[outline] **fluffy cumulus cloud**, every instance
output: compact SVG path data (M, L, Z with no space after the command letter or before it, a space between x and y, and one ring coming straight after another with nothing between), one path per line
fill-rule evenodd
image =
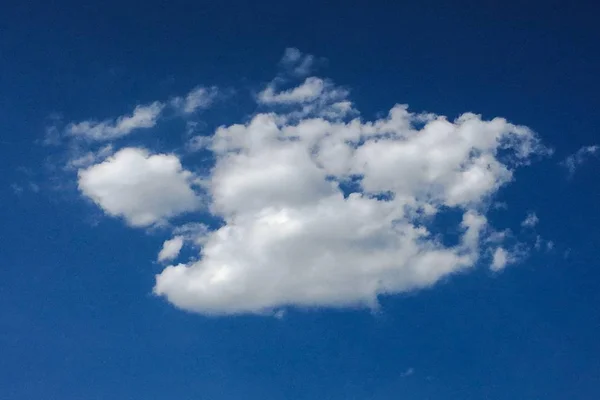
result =
M242 123L223 124L197 146L212 153L214 164L205 175L197 176L186 170L174 154L153 154L140 148L126 148L78 172L79 190L111 216L123 217L130 226L145 227L161 223L175 216L198 209L202 205L198 189L206 200L204 212L211 214L209 220L188 220L173 229L173 238L165 242L157 260L171 263L186 243L199 249L198 257L188 262L169 265L156 276L155 293L180 308L209 315L249 313L279 313L287 307L378 307L378 297L429 287L450 276L483 265L498 271L517 260L512 250L507 250L506 236L491 223L487 214L499 189L513 181L515 169L527 166L535 156L547 153L532 130L500 118L486 120L470 112L454 118L410 111L407 105L394 105L384 117L364 121L349 98L349 91L324 78L309 76L293 88L289 77L307 74L315 59L289 48L280 64L295 74L273 80L256 98L260 111ZM184 112L192 112L207 103L206 89L199 89L173 102ZM124 132L121 121L101 125ZM458 232L451 241L443 232ZM452 224L446 215L460 217ZM97 132L93 137L108 136Z
M169 266L157 276L155 292L181 308L208 314L260 313L288 306L377 307L378 296L429 287L447 276L472 268L484 257L483 238L495 233L485 214L492 198L502 186L512 181L514 169L527 164L532 155L544 151L534 133L525 127L514 125L501 118L486 121L469 112L453 120L438 115L413 113L403 104L392 108L387 117L372 121L319 117L292 120L274 112L257 114L249 123L224 126L215 131L211 147L217 161L208 179L211 212L222 219L223 226L205 234L199 260L189 263ZM456 227L461 233L457 244L447 246L435 231L438 215L458 211L463 217ZM303 103L319 103L324 92L320 84L306 90L307 82L324 82L309 78L298 87L283 93L282 99L295 99ZM487 262L495 271L504 268L512 259L506 250L498 248Z
M72 123L67 126L67 133L73 136L86 138L86 139L99 141L116 139L127 135L137 129L154 127L164 107L161 102L155 102L148 105L135 107L131 115L122 116L114 120L94 121L84 121L76 123Z
M123 218L131 226L142 227L164 222L169 218L180 214L198 209L201 204L200 198L193 188L194 177L192 173L182 168L180 161L175 155L163 154L150 155L147 150L136 148L124 148L103 162L78 171L78 182L80 191L93 201L109 215Z

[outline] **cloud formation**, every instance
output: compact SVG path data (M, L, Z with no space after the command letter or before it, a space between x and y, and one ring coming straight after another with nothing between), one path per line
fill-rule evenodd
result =
M277 92L274 83L272 83L266 87L263 91L259 93L258 98L259 102L263 104L282 104L305 103L314 100L320 96L326 88L326 82L322 79L315 77L308 77L301 85L291 89L284 91Z
M288 306L377 307L377 296L403 292L431 286L445 277L472 268L485 253L482 238L493 233L484 214L494 194L513 179L513 169L528 163L532 155L544 152L535 134L525 127L514 125L501 118L487 121L469 112L452 121L441 115L411 113L403 104L392 108L387 117L373 121L308 118L293 122L283 114L259 113L248 123L221 127L215 132L211 147L217 161L208 179L212 213L225 221L221 228L207 233L198 261L169 266L157 276L155 292L181 308L207 314L260 313ZM462 220L456 228L461 232L457 245L444 245L440 237L433 233L437 216L450 211L462 213ZM307 82L319 82L310 78L298 87L287 91L282 99L296 99L300 103L321 104L322 85L307 91ZM499 247L488 262L493 270L503 269L511 260L510 253Z
M78 171L78 184L81 192L103 209L105 213L111 216L124 218L129 225L137 227L144 227L163 222L170 218L186 212L197 210L201 205L200 197L192 187L194 177L192 173L182 168L180 161L175 155L163 154L151 155L147 150L138 148L124 148L103 162Z
M475 113L464 113L456 118L410 111L407 105L394 105L384 117L365 121L349 99L350 91L334 84L331 80L310 76L294 87L280 90L289 80L275 78L256 98L261 110L242 123L223 124L211 135L192 139L185 148L210 151L215 164L201 177L184 168L175 154L155 154L142 148L126 147L106 159L78 171L79 190L111 216L123 218L130 226L146 227L164 223L181 214L201 209L210 215L210 221L189 219L173 229L173 238L165 242L157 258L161 262L173 262L185 244L200 248L196 260L167 266L156 277L154 293L185 310L212 315L250 313L279 315L285 307L378 307L378 297L427 288L448 277L482 264L497 272L521 258L507 244L505 231L497 231L487 215L499 190L514 180L514 170L528 165L534 157L549 153L532 130L500 118L485 120ZM186 114L211 104L206 89L199 87L185 97L173 99L171 106ZM280 64L302 76L315 59L288 48ZM460 216L455 224L448 222L447 215ZM123 123L119 121L101 124L116 127ZM442 232L455 232L451 240Z
M561 165L562 165L568 170L569 176L573 176L577 168L588 160L592 156L597 154L600 150L600 146L596 145L587 146L581 147L578 151L573 154L569 155L566 159L562 161Z
M509 253L502 247L498 247L495 251L493 255L492 263L491 268L494 271L499 271L505 268L508 263L512 261Z
M136 106L131 115L122 116L114 120L105 120L100 122L92 120L69 124L66 129L68 134L76 137L80 137L96 141L103 141L116 139L127 135L136 129L151 128L155 126L160 115L164 108L164 104L158 101L144 106Z
M214 87L207 88L199 86L190 91L185 97L176 97L172 99L171 104L175 109L185 114L191 114L201 109L205 109L211 106L218 95L218 89Z
M539 220L535 212L529 212L524 220L522 221L521 226L523 227L532 228L536 226L538 224Z
M176 236L164 242L161 250L158 255L157 260L160 262L171 261L175 259L179 254L183 246L184 242L184 236Z
M280 62L281 66L288 72L296 76L305 76L311 73L312 68L313 68L316 61L315 57L309 54L305 54L296 48L287 48Z
M113 153L113 148L112 144L108 144L94 151L88 151L82 154L76 153L76 156L68 160L65 168L71 170L76 170L87 167L94 164L98 163L102 161Z

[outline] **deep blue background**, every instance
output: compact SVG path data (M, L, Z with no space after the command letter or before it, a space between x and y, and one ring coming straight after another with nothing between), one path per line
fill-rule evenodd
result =
M598 9L594 2L531 1L526 4L502 1L334 2L244 1L46 2L3 2L0 13L0 400L54 399L138 399L177 400L200 399L600 399L600 230L600 188L598 159L581 166L571 181L558 162L581 146L599 142L598 119L600 84ZM534 255L526 262L496 275L482 269L449 280L427 291L382 299L382 313L373 316L366 311L291 311L282 319L258 317L210 318L183 313L150 294L159 266L151 263L164 237L127 229L120 221L100 218L97 211L76 197L71 183L59 191L48 178L47 147L37 145L52 114L61 114L66 121L117 116L129 112L134 105L184 93L197 84L235 87L239 92L256 90L273 77L283 49L290 46L329 59L322 73L351 88L354 100L365 117L373 117L399 103L453 117L465 111L503 117L536 130L556 154L517 174L515 183L499 194L510 208L495 215L497 225L515 229L528 210L537 210L540 234L556 243L554 252ZM237 122L247 106L242 96L206 117L217 123ZM12 183L26 187L22 194L13 193ZM38 193L26 188L31 181L41 186ZM414 374L402 376L411 367Z

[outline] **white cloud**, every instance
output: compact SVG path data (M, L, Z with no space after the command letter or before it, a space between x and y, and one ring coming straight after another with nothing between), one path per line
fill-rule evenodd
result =
M95 121L85 121L76 123L72 123L67 126L67 133L73 136L86 138L86 139L99 141L116 139L127 135L137 129L154 127L164 107L163 103L156 102L145 106L136 106L131 115L121 116L115 120Z
M596 145L592 145L590 146L585 146L581 148L576 152L574 154L570 155L564 160L560 163L568 170L570 177L574 174L578 166L579 166L588 160L592 156L597 154L600 150L600 146Z
M207 225L200 223L191 222L177 227L173 230L173 234L183 237L185 241L190 242L198 246L203 245L206 241L207 238L210 231L209 227Z
M185 114L190 114L200 109L205 109L211 106L218 95L218 89L215 87L208 88L199 86L190 91L185 97L176 97L171 101L171 105L176 109Z
M171 261L177 258L184 244L184 240L183 236L176 236L171 239L165 241L160 252L159 252L157 260L160 262Z
M513 180L513 169L527 164L533 154L544 152L535 134L525 127L514 125L499 117L487 122L478 115L467 113L453 121L441 116L410 113L406 106L395 106L387 117L372 121L341 121L338 116L294 119L287 114L258 114L249 123L221 127L214 134L211 149L218 160L206 183L212 199L210 211L225 223L220 228L203 234L200 260L169 266L157 276L154 292L181 308L207 314L263 313L289 306L310 307L316 306L337 307L354 306L377 307L378 296L409 291L430 286L450 275L473 268L489 250L488 237L494 233L484 213L500 188ZM458 245L446 246L431 232L436 215L455 210L463 214L462 223L448 229L462 232ZM294 88L283 97L292 104L291 98L322 110L323 89L294 94ZM493 256L491 269L499 270L515 259L504 248L498 247ZM351 179L355 184L354 194L343 190Z
M305 54L296 48L287 48L285 51L280 63L286 70L293 74L297 76L304 76L308 75L311 71L316 61L314 55Z
M493 258L491 268L494 271L499 271L505 268L510 261L510 255L503 247L498 247L493 254Z
M165 107L164 103L157 101L147 105L137 105L131 114L122 116L115 119L107 119L103 121L90 120L78 122L73 122L67 125L66 132L69 136L85 138L89 140L100 141L113 140L128 135L136 129L151 128L155 126L159 118ZM211 106L219 95L219 91L217 87L206 87L198 86L190 91L185 97L174 97L170 102L170 106L179 112L185 114L191 114L201 109L205 109ZM46 142L51 142L57 144L58 136L56 132L56 128L52 127L47 134Z
M378 307L379 296L418 290L484 263L497 271L520 259L518 246L506 247L514 239L510 230L496 230L487 216L500 189L514 180L514 170L527 166L535 155L549 154L532 131L499 118L487 120L468 112L454 119L429 113L414 113L405 105L395 105L385 117L364 121L349 99L349 91L324 78L310 77L289 90L283 86L291 76L307 76L315 58L289 48L280 63L289 72L272 81L257 97L263 111L244 123L223 125L210 136L200 135L199 120L186 115L187 150L210 150L215 165L202 177L185 169L174 154L154 154L142 148L125 148L112 155L111 150L82 152L71 159L72 168L78 168L79 190L111 216L123 218L130 226L143 227L166 224L172 218L205 206L210 218L199 221L188 219L173 229L172 238L165 241L157 259L161 262L173 262L185 243L199 249L198 258L168 267L156 276L155 292L179 308L211 315L250 313L283 315L286 307ZM101 122L87 121L67 126L71 135L105 141L129 134L134 129L154 126L164 106L157 102L149 106L138 106L131 115ZM185 96L171 100L170 109L185 115L209 106L218 90L198 87ZM451 246L438 226L446 213L462 215L461 221L443 226L443 232L459 233ZM202 200L198 191L207 191L206 205ZM74 141L88 147L90 142Z
M539 220L535 212L529 212L524 220L522 221L521 226L529 228L535 227L538 224Z
M102 161L113 153L113 146L110 144L102 147L95 151L89 151L82 154L78 154L73 158L68 161L66 165L66 169L71 170L76 170L82 168L84 168Z
M212 144L212 136L197 135L190 138L186 144L187 150L193 152L208 149Z
M179 159L174 155L162 154L150 155L146 150L137 148L124 148L103 162L78 172L79 188L83 194L92 200L109 215L117 217L123 217L130 226L142 227L163 222L169 218L180 214L198 209L201 205L200 199L191 186L194 177L192 173L183 169Z
M258 101L263 104L283 104L306 103L316 99L323 94L323 93L329 86L323 79L315 77L308 77L302 84L294 88L284 91L276 92L275 82L270 84L258 95Z
M277 79L267 85L265 89L257 95L257 99L258 103L268 106L283 106L288 107L288 112L278 115L278 122L298 121L303 119L320 117L329 120L342 120L348 117L358 115L357 111L353 106L352 102L347 99L350 91L336 86L330 81L315 77L310 77L298 86L284 91L277 91L276 87L281 81Z

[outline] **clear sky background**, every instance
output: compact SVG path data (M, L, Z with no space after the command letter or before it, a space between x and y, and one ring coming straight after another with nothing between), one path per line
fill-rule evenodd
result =
M4 2L0 10L0 393L2 400L381 399L545 399L596 399L600 397L600 158L597 116L600 105L598 6L592 2L421 1L417 2L152 1L122 2ZM347 158L329 148L326 135L317 147L302 147L316 130L293 128L318 117L337 144L365 150ZM388 206L403 196L416 198L412 216L396 215ZM395 104L409 104L398 125L382 127ZM351 137L350 120L364 132L378 129L376 139ZM419 226L431 235L397 244L394 232L410 237ZM467 111L475 133L470 137L457 118ZM484 169L461 174L486 154ZM337 184L339 197L327 204L329 184ZM315 164L328 175L314 181ZM267 135L298 134L281 142ZM445 116L438 125L423 112ZM353 166L337 174L337 163ZM438 165L440 176L427 179Z

